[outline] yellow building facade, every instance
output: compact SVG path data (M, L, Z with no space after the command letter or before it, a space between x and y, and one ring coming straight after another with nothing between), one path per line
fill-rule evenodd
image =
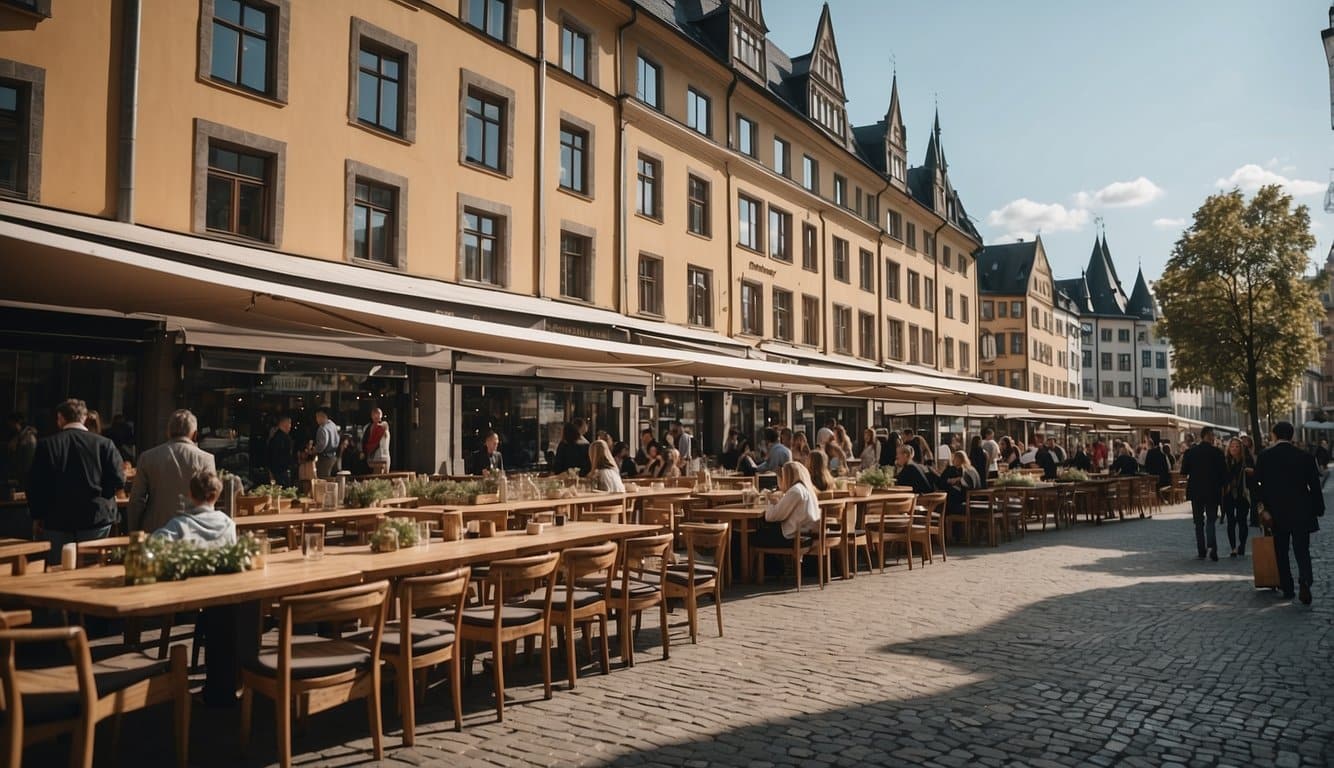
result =
M1071 397L1069 345L1070 333L1067 321L1058 316L1053 276L1042 242L1039 237L1032 241L987 246L980 253L977 265L980 292L981 342L981 377L985 382L1041 394Z

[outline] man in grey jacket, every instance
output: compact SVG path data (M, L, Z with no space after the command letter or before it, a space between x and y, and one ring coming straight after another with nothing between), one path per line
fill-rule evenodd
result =
M194 441L197 430L197 418L188 410L181 409L174 412L168 420L166 442L144 452L140 455L127 513L127 531L143 530L151 532L163 527L181 510L193 506L189 501L191 478L201 471L215 472L214 457L197 446Z

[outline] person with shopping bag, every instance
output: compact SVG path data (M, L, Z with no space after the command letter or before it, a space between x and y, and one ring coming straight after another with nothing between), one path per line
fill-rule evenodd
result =
M1292 444L1294 426L1284 420L1273 425L1272 433L1275 443L1260 454L1256 462L1255 477L1265 509L1262 520L1266 527L1272 527L1280 588L1285 598L1294 598L1294 586L1288 552L1290 546L1297 561L1299 597L1302 604L1309 605L1312 601L1311 587L1313 582L1310 542L1310 535L1319 530L1318 517L1323 516L1325 507L1319 470L1313 457Z

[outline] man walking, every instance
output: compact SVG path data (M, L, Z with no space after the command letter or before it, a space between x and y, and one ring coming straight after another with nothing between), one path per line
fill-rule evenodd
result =
M1228 480L1224 452L1216 446L1213 428L1205 426L1200 432L1200 442L1187 449L1181 460L1180 471L1187 479L1186 495L1191 504L1199 560L1207 556L1213 561L1217 561L1216 525L1224 487Z
M82 400L68 399L56 407L57 434L46 437L37 442L29 475L28 500L32 518L51 545L47 563L60 563L61 548L67 543L107 537L118 513L115 495L125 482L120 455L111 440L91 432L84 426L88 408Z
M290 416L284 415L279 417L276 428L268 443L268 466L272 482L283 487L290 487L295 484L293 475L294 461L294 447L290 433L292 425L292 420Z
M318 408L315 413L316 429L313 450L316 460L317 477L324 479L331 477L338 471L338 450L340 442L340 436L338 427L330 418L326 408Z
M1310 535L1319 530L1317 517L1323 516L1325 507L1318 470L1312 456L1291 444L1294 428L1290 422L1278 422L1272 428L1275 444L1263 451L1257 459L1254 478L1258 485L1267 516L1271 519L1281 589L1284 597L1290 599L1295 595L1288 553L1290 544L1297 561L1301 603L1308 605L1312 602L1311 587L1313 580L1310 552Z
M172 413L167 423L167 442L145 451L140 456L135 479L131 490L126 522L127 530L152 532L164 526L184 508L190 508L190 480L201 471L215 471L215 458L197 446L194 441L197 430L197 420L191 411L182 409Z
M999 446L994 437L994 430L988 427L983 430L981 447L987 458L987 463L985 467L976 467L976 469L988 479L995 478L997 474L997 463L1000 451Z

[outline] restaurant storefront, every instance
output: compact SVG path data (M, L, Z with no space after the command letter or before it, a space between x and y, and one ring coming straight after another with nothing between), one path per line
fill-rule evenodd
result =
M735 429L745 438L751 440L753 446L758 450L763 442L764 429L788 425L788 394L760 393L731 394L728 410L728 430Z
M832 397L806 394L794 396L794 429L804 429L811 440L825 424L832 420L843 426L854 446L860 441L862 432L868 422L868 401L864 399Z

